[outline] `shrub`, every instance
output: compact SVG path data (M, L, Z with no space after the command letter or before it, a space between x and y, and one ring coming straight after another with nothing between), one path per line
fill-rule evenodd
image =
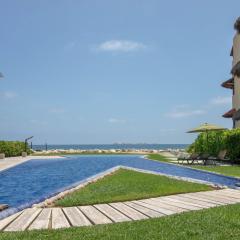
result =
M220 131L204 133L199 134L197 138L188 148L188 152L204 153L208 153L212 156L217 156L220 150L225 150L226 148L228 157L233 161L240 161L240 129L231 129L233 130Z
M235 130L225 131L224 133L224 137L225 147L227 150L229 158L234 161L240 160L240 129L233 129Z
M212 156L217 156L220 150L225 148L224 137L222 130L221 132L216 132L200 133L194 143L189 146L188 151L189 152L204 153L208 153Z
M22 152L26 151L25 150L25 144L24 142L16 141L0 141L0 153L5 153L5 155L6 157L21 156ZM27 146L27 153L29 154L31 152L29 146Z

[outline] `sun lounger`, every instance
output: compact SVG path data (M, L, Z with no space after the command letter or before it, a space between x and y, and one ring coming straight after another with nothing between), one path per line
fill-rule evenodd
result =
M219 151L219 152L217 157L209 157L208 160L214 161L215 165L216 163L216 161L225 161L230 159L226 158L227 152L227 150L223 150Z
M193 153L189 156L183 157L179 156L181 157L178 157L178 163L182 162L181 163L183 164L186 160L187 164L192 163L196 160L198 160L199 156L199 153Z
M211 160L210 159L210 155L207 153L202 153L201 155L200 153L199 160L203 161L203 164L206 165L207 165L207 161Z

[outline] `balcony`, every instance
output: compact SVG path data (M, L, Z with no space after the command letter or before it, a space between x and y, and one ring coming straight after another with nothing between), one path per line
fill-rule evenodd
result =
M232 89L234 88L234 78L232 78L222 83L221 86L225 88Z
M233 118L234 114L236 113L236 109L234 108L224 114L222 117L227 118Z

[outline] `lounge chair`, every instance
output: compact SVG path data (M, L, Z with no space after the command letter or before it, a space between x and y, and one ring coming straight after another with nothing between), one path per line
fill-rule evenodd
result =
M207 165L207 161L212 160L211 158L210 160L210 155L207 153L203 153L201 154L200 155L198 160L204 161L202 162L204 163L202 164Z
M193 153L189 156L183 157L178 157L178 163L180 163L180 160L183 165L184 161L188 161L187 162L188 165L190 161L191 163L191 165L194 161L198 160L199 156L199 153Z
M210 157L206 160L210 160L214 161L214 162L216 165L216 161L225 161L230 159L226 158L227 152L227 150L220 150L217 156L218 157Z
M223 150L219 151L219 152L218 156L216 160L224 161L225 160L230 160L226 158L227 152L227 150Z

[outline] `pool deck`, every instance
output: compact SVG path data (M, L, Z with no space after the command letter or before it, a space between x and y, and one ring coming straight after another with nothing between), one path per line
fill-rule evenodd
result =
M90 205L88 206L45 208L29 208L15 214L0 221L0 231L4 231L8 232L15 231L51 229L55 229L75 227L98 225L99 224L108 224L121 222L141 220L153 218L157 218L184 212L194 211L231 204L240 203L240 190L224 189L222 190L218 190L202 192L180 194L168 196L147 199L114 203Z
M28 161L30 160L37 159L51 159L62 158L62 156L29 156L25 157L10 157L3 159L0 160L0 172L4 170L8 169L15 166Z

